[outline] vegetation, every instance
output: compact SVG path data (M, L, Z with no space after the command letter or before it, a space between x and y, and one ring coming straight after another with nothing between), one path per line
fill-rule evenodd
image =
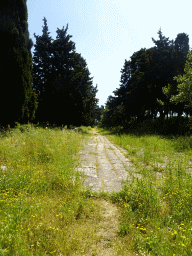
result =
M87 199L87 193L82 184L80 174L74 170L78 163L78 158L77 153L82 145L82 137L86 140L90 128L82 127L72 130L47 127L43 128L30 125L19 125L14 129L10 129L6 131L1 130L0 147L0 216L1 220L0 227L0 255L59 255L74 255L76 250L86 251L86 246L90 239L94 239L94 233L91 234L90 225L97 221L99 206L90 199ZM87 221L85 226L81 229L83 221Z
M101 131L109 139L127 150L127 156L135 166L138 177L136 178L130 173L132 179L124 183L124 187L122 191L105 196L120 204L122 208L122 220L119 233L123 238L128 238L132 246L132 251L140 255L191 255L191 233L192 227L191 196L192 192L191 173L191 152L192 148L191 127L191 110L191 80L192 74L191 61L191 55L188 44L188 36L184 33L178 34L175 42L171 41L163 36L159 30L159 40L153 40L155 47L148 49L142 49L132 55L130 61L126 60L122 71L120 88L114 91L115 97L109 96L99 124L100 129L105 128ZM177 117L173 117L173 113L177 113Z
M5 53L1 59L0 70L2 81L6 81L6 86L3 86L1 92L2 98L0 102L1 116L0 125L3 127L14 126L15 122L24 124L30 121L43 123L48 122L52 124L62 125L91 126L95 124L96 111L98 99L96 99L97 85L94 87L86 62L82 56L75 51L75 43L69 39L73 36L67 35L68 23L65 29L57 29L57 36L55 41L49 35L46 17L43 19L44 23L42 36L36 36L35 52L32 59L31 50L33 43L29 36L27 18L27 11L26 0L20 0L17 4L9 0L0 4L1 9L0 28L0 34L3 39L2 44ZM5 103L10 105L5 109Z
M124 126L128 126L130 121L134 118L140 121L147 119L156 119L158 114L162 119L169 114L172 116L175 112L179 117L184 113L190 114L191 110L190 106L185 106L184 102L180 100L174 101L173 98L177 96L179 87L177 84L178 80L172 78L184 75L184 68L189 48L189 37L184 33L178 34L175 40L170 41L169 38L164 37L160 29L158 32L159 40L152 39L155 45L155 46L149 49L142 48L131 56L129 62L126 59L121 73L120 87L113 92L115 96L109 96L106 105L101 121L102 127L115 127L119 125ZM168 91L162 89L168 87ZM189 78L191 74L188 71Z
M12 1L8 0L6 1L1 1L0 6L0 28L1 44L3 51L0 64L0 73L2 84L1 89L0 112L1 117L0 124L4 126L12 125L17 121L22 123L26 123L34 118L36 108L37 108L36 94L32 88L32 76L31 72L32 68L32 60L30 50L32 46L32 42L29 38L27 19L27 13L26 0Z
M191 71L191 54L189 51L189 37L184 33L179 33L174 42L162 35L161 28L158 32L159 40L152 39L155 46L149 49L142 48L131 56L129 61L125 60L121 76L120 87L114 91L115 97L109 96L104 110L104 106L98 107L98 99L96 99L97 85L94 87L90 73L85 60L80 54L76 52L75 44L71 39L72 36L67 34L68 26L56 30L57 35L54 41L50 35L46 18L43 19L44 24L41 37L34 34L36 40L35 49L33 58L32 59L31 48L33 43L29 36L27 21L27 13L26 0L20 0L21 3L15 7L13 12L9 1L0 5L3 11L0 21L0 32L4 38L4 48L7 54L4 55L6 59L2 59L1 68L1 74L5 79L9 85L2 88L2 94L1 109L3 109L4 102L11 102L11 107L2 111L1 120L1 126L14 126L14 122L26 123L32 120L36 123L45 123L61 125L90 126L94 126L96 122L100 122L100 126L108 128L120 126L127 127L131 119L137 119L137 121L142 121L146 119L155 119L159 114L162 119L169 113L172 117L175 112L180 118L183 113L191 115L191 100L188 94L190 89ZM15 76L6 77L10 70L15 70Z
M0 157L0 189L1 199L0 203L1 231L0 249L2 255L82 255L88 253L91 245L95 244L100 239L97 233L99 220L101 220L100 204L97 198L104 198L117 204L121 215L121 223L119 229L119 236L116 242L120 244L126 252L142 255L191 255L191 232L192 228L191 217L191 194L192 190L191 181L191 157L192 141L190 136L162 135L147 133L144 128L128 134L119 131L117 136L113 130L98 130L109 139L127 150L127 156L135 166L142 179L133 178L125 183L122 191L111 193L94 193L84 187L82 183L83 176L74 169L78 166L78 152L82 146L82 141L87 141L91 127L56 128L50 126L44 127L29 125L18 125L15 129L1 130Z
M85 59L75 51L75 43L70 40L72 36L67 34L68 27L57 30L56 40L50 38L46 18L43 19L44 23L42 36L36 36L35 52L32 59L31 48L33 44L28 33L26 0L11 1L7 0L0 4L0 34L3 39L2 44L5 53L1 59L0 70L1 79L6 82L7 86L2 86L0 105L1 112L0 149L0 255L80 255L89 254L89 247L100 239L96 234L98 220L102 217L99 211L100 206L96 198L105 198L117 204L121 210L121 225L119 231L119 239L124 242L125 249L140 255L192 255L192 227L191 196L192 192L191 173L192 126L191 119L186 116L191 115L191 102L192 54L189 50L189 37L184 33L178 34L175 41L171 41L158 30L159 40L152 39L155 46L149 49L141 49L133 54L129 61L125 60L121 76L120 87L114 91L115 97L109 96L105 107L99 107L96 97L97 87L93 85ZM117 144L125 148L129 157L142 178L133 178L125 183L122 191L114 193L93 193L82 185L82 175L74 169L78 166L78 153L95 122L99 122L100 131ZM29 124L32 120L39 125ZM178 117L172 116L176 113Z
M192 54L190 51L187 56L187 59L185 65L184 72L183 76L179 75L176 77L174 77L174 80L176 80L178 84L178 90L177 88L178 94L176 95L172 95L170 101L174 102L177 104L181 102L182 102L185 104L185 108L187 109L191 109L192 97L192 80L191 82L192 76ZM167 91L170 91L166 88L164 88L164 93L166 94Z
M98 100L96 99L97 87L93 87L88 68L86 62L81 55L75 52L75 43L69 39L73 36L67 35L68 23L65 29L57 29L57 36L55 41L49 36L50 32L48 32L47 19L43 18L44 24L42 32L43 32L42 36L37 36L34 34L36 41L33 62L33 80L34 82L33 87L38 94L38 98L39 106L36 115L36 122L44 122L55 123L59 125L70 125L81 126L79 125L93 126L95 123L96 109Z
M192 192L191 173L191 160L192 138L184 136L172 136L150 135L144 128L139 132L126 134L122 133L118 135L111 131L99 129L110 140L123 147L128 151L127 156L136 167L137 172L142 175L141 179L132 177L132 180L125 182L123 190L117 193L113 193L107 197L118 203L122 206L122 220L119 234L125 238L127 237L132 245L132 250L139 255L191 255L192 226L191 197Z
M152 119L153 120L138 121L137 119L133 119L124 126L119 125L115 127L107 128L112 132L120 134L124 132L129 134L133 134L136 135L141 134L145 135L146 134L150 135L152 134L166 136L176 136L181 135L190 136L192 128L192 125L191 118L183 117L180 118L176 117L166 119L158 118L154 120ZM101 122L98 124L101 129L102 125Z

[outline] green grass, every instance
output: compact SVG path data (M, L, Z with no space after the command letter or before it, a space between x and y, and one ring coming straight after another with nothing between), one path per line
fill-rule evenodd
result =
M31 125L19 125L17 128L6 131L1 131L0 144L0 243L0 255L17 255L21 256L36 255L74 255L76 251L86 251L87 246L94 237L94 233L90 231L91 223L94 230L94 224L98 216L98 206L88 195L81 182L81 177L79 173L74 171L78 163L78 158L77 154L82 145L82 140L85 140L90 128L85 127L81 127L75 130L45 128L35 127ZM81 226L86 220L86 224Z
M133 178L131 182L125 182L124 189L120 192L111 194L110 197L114 202L119 202L122 208L122 219L119 234L125 238L129 238L132 242L132 249L139 255L166 255L170 256L177 255L192 255L192 189L192 179L190 169L192 157L191 150L192 146L192 137L188 136L165 136L145 134L146 135L126 134L117 135L105 130L99 129L100 134L105 134L109 140L128 150L127 158L128 156L136 166L138 172L142 175L142 179ZM160 172L162 176L158 178Z
M192 140L191 136L172 136L124 134L116 135L106 130L101 133L106 135L110 140L128 150L128 156L137 168L136 171L142 175L142 179L137 179L133 177L132 181L126 182L122 191L115 193L94 193L82 186L81 174L74 170L78 165L78 153L92 131L91 127L83 127L66 129L34 126L30 125L17 125L19 127L0 132L0 255L10 256L15 255L21 256L44 255L88 255L92 245L96 245L100 239L97 232L101 217L98 198L104 198L112 201L121 207L121 224L119 230L119 248L123 246L123 250L132 252L132 255L192 255L192 181L190 169L192 162L191 148ZM91 255L95 255L93 249Z

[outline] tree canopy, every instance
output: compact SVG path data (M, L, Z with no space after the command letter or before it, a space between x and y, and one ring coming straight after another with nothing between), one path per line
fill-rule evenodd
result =
M192 108L192 52L189 51L187 55L187 59L185 64L184 73L183 75L179 75L174 77L174 79L177 83L178 84L177 89L177 94L171 96L170 101L177 104L181 103L181 102L185 104L185 108ZM166 89L165 87L165 93L166 91L167 87Z
M34 88L38 94L39 107L37 113L37 121L42 122L46 122L69 125L93 125L95 122L96 108L98 100L96 99L97 87L94 87L85 59L75 50L75 44L71 39L72 36L67 34L68 23L66 27L67 28L57 29L56 34L57 32L56 40L54 40L50 37L46 18L44 18L43 34L40 37L35 35L36 39L35 50L33 60L33 72Z
M156 41L153 37L152 40L155 46L148 49L143 48L133 54L130 58L130 60L125 60L123 68L121 70L121 76L119 88L118 88L113 92L115 97L111 96L108 98L102 121L103 125L117 126L115 125L126 125L133 117L139 120L143 120L147 118L156 118L158 113L163 117L171 111L176 112L181 115L184 110L184 104L180 101L177 105L173 99L175 94L177 94L177 84L174 77L183 74L185 62L187 57L186 53L189 48L189 42L188 35L181 33L177 35L175 41L171 40L163 35L161 29L157 32L159 37ZM167 87L169 88L165 94L165 91Z
M13 124L18 121L24 123L28 121L33 120L37 106L36 95L32 87L32 76L31 72L32 68L32 61L30 52L32 45L32 41L29 37L27 18L27 13L26 0L22 0L14 1L9 0L0 2L0 34L2 39L1 42L1 48L4 53L1 58L0 69L1 80L5 82L1 89L1 98L0 102L1 120L1 125Z

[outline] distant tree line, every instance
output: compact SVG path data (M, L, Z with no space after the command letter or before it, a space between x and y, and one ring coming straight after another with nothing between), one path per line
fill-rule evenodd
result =
M187 103L187 96L183 98L182 86L177 85L186 79L184 78L186 70L185 66L187 62L188 64L187 68L189 69L189 64L192 59L189 49L189 37L184 33L179 33L174 41L162 35L161 28L158 32L159 38L158 40L152 39L155 45L154 47L147 49L143 48L136 52L131 56L129 61L125 60L121 73L120 87L113 92L115 96L109 96L101 119L101 125L104 127L114 127L119 125L126 126L132 119L142 121L146 119L156 119L159 115L162 119L169 114L172 116L175 112L180 117L183 113L190 114L192 113L191 103L192 97ZM189 83L191 87L191 80L189 80L187 90L185 87L185 96L192 88L189 91ZM188 69L188 75L192 80L192 69L190 69L190 73Z
M85 59L80 54L75 51L75 43L70 40L72 36L67 34L68 27L61 29L57 29L57 36L55 41L49 35L46 17L43 19L44 23L42 34L41 36L34 35L36 39L35 49L33 59L32 57L31 50L33 43L29 36L27 18L27 11L26 0L20 0L16 1L10 0L0 2L0 26L1 44L3 51L0 65L1 85L1 92L0 109L1 113L0 124L3 126L12 125L16 122L24 123L29 122L48 122L49 124L64 125L76 125L74 126L87 125L95 125L98 99L96 99L97 85L94 87Z

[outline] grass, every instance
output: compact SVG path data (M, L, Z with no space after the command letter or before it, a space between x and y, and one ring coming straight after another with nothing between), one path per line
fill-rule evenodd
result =
M124 134L116 135L105 130L99 129L101 134L105 134L109 140L129 151L127 155L137 167L137 171L142 175L142 179L133 178L131 182L125 182L123 190L110 196L110 198L121 205L122 209L122 219L119 234L123 237L128 237L133 241L133 245L132 249L139 255L166 255L170 256L177 255L192 255L192 199L192 178L188 168L190 167L192 158L191 153L192 137L188 136L165 136L145 134L141 136L141 134ZM156 175L161 173L160 178Z
M17 128L6 131L1 131L0 142L0 250L0 255L17 255L21 256L36 255L75 255L76 251L86 251L89 243L95 239L93 229L95 228L96 222L99 217L98 204L90 198L87 190L82 186L80 173L73 171L78 163L77 153L82 146L82 141L85 140L90 128L85 127L81 127L75 130L71 130L55 128L43 128L30 125L18 125Z
M137 172L142 175L142 180L132 177L132 181L125 182L122 192L109 193L97 193L85 188L82 184L82 175L74 170L78 165L78 153L92 132L91 127L85 127L66 129L62 128L38 127L31 125L17 125L19 127L0 132L0 255L13 256L11 255L25 256L40 255L97 255L97 251L94 246L100 242L100 238L97 232L102 219L101 208L99 200L103 198L111 201L118 205L121 216L121 224L119 228L119 235L116 242L116 251L123 255L148 255L192 255L192 186L190 169L192 162L191 150L192 146L192 138L188 136L162 136L153 134L124 134L116 135L105 130L99 129L100 133L105 135L109 139L127 150L127 155L137 168ZM113 241L109 241L109 248Z

